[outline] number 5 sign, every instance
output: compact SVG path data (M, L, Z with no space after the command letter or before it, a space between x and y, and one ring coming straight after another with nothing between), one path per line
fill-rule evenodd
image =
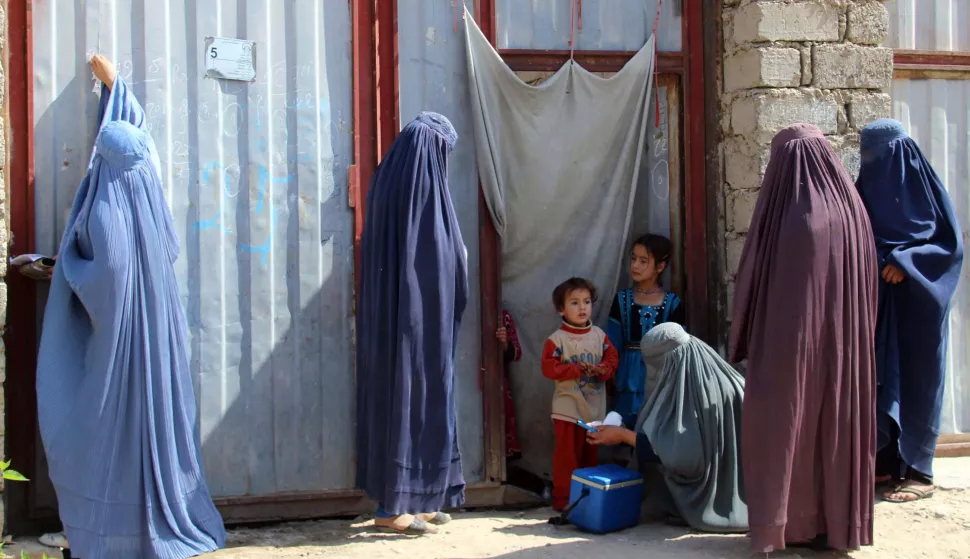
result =
M256 55L255 42L246 40L225 38L207 37L205 41L205 58L206 76L211 78L218 79L255 82L256 74Z

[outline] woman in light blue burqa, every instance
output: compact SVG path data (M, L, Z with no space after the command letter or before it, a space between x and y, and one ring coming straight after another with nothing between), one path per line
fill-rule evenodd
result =
M47 303L37 371L39 425L65 531L73 556L85 559L142 558L181 559L216 550L225 544L223 521L213 503L204 478L187 350L189 339L173 267L180 247L160 181L158 158L151 138L143 129L146 114L104 58L98 57L91 64L104 82L98 118L100 125L89 170L79 186L61 244Z

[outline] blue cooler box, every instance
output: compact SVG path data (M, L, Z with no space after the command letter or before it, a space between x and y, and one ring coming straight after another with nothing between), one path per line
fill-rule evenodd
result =
M639 521L643 491L643 478L639 472L611 464L590 468L575 470L572 476L569 505L576 504L569 514L568 520L579 529L596 534L604 534L625 529L637 525Z

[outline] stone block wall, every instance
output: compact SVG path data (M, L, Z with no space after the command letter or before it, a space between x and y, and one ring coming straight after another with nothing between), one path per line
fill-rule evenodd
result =
M768 158L771 138L781 129L796 122L814 123L824 132L853 177L859 170L859 130L873 120L891 115L891 103L888 93L893 71L893 49L878 46L888 37L889 15L881 0L723 0L723 40L721 117L724 208L723 279L726 285L726 318L730 320L735 276Z

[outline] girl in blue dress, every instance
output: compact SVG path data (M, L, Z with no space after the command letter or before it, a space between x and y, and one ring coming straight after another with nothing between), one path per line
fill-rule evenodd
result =
M685 321L684 304L676 294L666 291L661 285L661 276L669 263L672 249L671 240L659 235L647 234L636 239L632 247L630 268L633 287L619 292L612 305L607 330L608 337L620 355L620 364L615 379L615 399L614 410L621 415L626 426L632 428L646 396L647 372L640 350L641 338L654 326L668 322L674 322L683 326Z

